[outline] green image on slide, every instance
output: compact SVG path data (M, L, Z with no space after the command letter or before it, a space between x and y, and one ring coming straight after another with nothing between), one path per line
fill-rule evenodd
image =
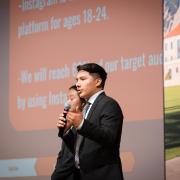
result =
M164 118L165 116L165 146L166 152L165 150L166 160L167 160L180 156L180 84L179 86L175 86L165 87L164 92L165 113Z

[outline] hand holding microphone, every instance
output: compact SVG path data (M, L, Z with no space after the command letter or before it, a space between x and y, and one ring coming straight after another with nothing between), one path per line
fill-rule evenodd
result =
M65 126L67 125L67 122L66 117L68 112L71 107L70 103L67 101L66 103L65 101L63 114L60 115L59 120L57 124L57 125L59 129L59 135L62 136L63 135L66 128L70 128Z
M78 128L81 123L83 119L83 115L81 111L78 106L71 107L71 104L67 102L64 105L64 109L63 113L59 116L59 120L57 124L57 126L59 129L59 136L62 137L65 131L66 131L73 126L76 128ZM72 109L71 110L71 111L68 110ZM66 118L67 115L67 120Z

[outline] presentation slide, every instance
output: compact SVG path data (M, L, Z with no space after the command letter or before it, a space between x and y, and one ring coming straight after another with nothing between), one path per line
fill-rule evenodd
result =
M5 177L12 179L23 177L30 179L37 178L48 179L52 172L55 164L57 155L61 145L61 139L57 137L57 129L56 124L58 119L58 115L63 111L64 104L67 99L67 91L70 86L76 83L76 69L77 65L89 62L94 62L104 67L108 74L105 90L106 94L117 100L122 108L125 117L124 124L140 123L147 122L159 122L163 117L162 68L162 2L158 0L146 1L148 0L95 0L9 0L5 9L9 17L3 20L7 27L7 35L8 51L6 55L7 60L1 60L1 66L4 70L1 72L4 77L2 84L7 84L3 89L3 98L7 100L7 104L0 103L5 110L2 119L4 126L1 128L5 137L0 139L5 144L4 148L0 148L2 152L0 156L0 179ZM131 148L121 156L126 160L129 158L131 168L135 158ZM129 142L123 142L124 149L126 150ZM128 167L123 167L128 174ZM163 133L158 136L162 137Z
M153 41L153 46L149 49L151 41L147 39L160 34L154 34L150 36L142 28L140 34L139 29L146 20L146 16L142 17L140 12L136 16L136 22L133 16L131 9L127 11L124 7L129 4L122 1L108 1L102 0L98 1L62 0L54 0L50 1L46 0L12 0L10 6L10 54L9 75L10 79L9 104L10 120L14 128L19 131L35 130L53 128L55 123L52 119L52 114L57 114L62 111L62 107L67 98L66 93L68 87L75 82L76 69L76 65L88 62L95 62L103 66L109 74L107 85L107 92L117 99L124 108L125 115L127 120L131 120L158 119L162 112L157 110L161 105L161 91L157 91L156 84L160 82L162 77L158 76L162 57L157 37L157 43ZM154 29L152 24L152 27L147 26L149 32ZM156 103L154 103L154 96L156 96ZM147 94L150 87L151 91ZM128 14L129 18L125 18Z

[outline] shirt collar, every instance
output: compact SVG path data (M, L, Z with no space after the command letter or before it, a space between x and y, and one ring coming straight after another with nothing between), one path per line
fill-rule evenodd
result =
M96 99L100 94L104 92L104 90L101 90L99 91L90 97L88 101L90 104L93 104Z

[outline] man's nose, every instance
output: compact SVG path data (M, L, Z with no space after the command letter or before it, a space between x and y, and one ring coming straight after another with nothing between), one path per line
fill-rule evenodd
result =
M76 83L76 87L79 87L80 85L78 81Z

